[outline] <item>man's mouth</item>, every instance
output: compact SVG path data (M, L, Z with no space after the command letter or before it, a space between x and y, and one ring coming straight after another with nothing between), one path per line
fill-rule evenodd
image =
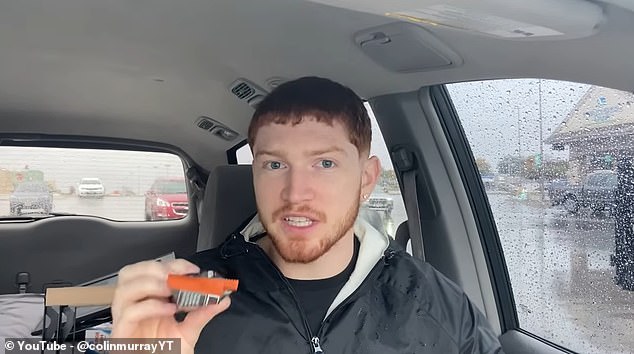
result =
M289 225L295 227L307 227L312 225L314 221L311 219L307 217L299 216L287 216L282 219Z

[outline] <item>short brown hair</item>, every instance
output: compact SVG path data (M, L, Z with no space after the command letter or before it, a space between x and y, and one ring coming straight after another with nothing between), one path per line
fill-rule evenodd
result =
M334 120L339 122L348 130L350 142L357 147L359 154L370 151L370 147L372 134L369 116L362 100L349 88L328 79L316 77L305 77L284 83L271 92L258 106L253 116L248 129L248 143L253 149L257 132L260 127L269 124L288 124L297 125L307 116L314 117L318 122L322 122L332 125Z

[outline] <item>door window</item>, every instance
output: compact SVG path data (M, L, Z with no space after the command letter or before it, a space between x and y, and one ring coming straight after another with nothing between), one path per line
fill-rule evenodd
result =
M634 234L632 230L634 179L633 167L634 145L634 97L632 93L601 87L568 82L532 79L519 79L462 83L446 85L471 147L495 220L507 265L521 329L575 351L586 353L634 353L634 284Z

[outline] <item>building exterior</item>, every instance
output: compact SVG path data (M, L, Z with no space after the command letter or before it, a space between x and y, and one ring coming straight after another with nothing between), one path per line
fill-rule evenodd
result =
M30 170L26 169L22 171L14 171L0 168L0 194L8 194L12 192L17 184L28 181L40 181L44 182L44 175L42 171L34 170Z
M573 182L577 182L590 172L600 169L609 169L614 170L618 161L625 157L634 157L634 93L594 86L584 95L560 125L545 142L552 145L555 150L569 149L569 165L568 178Z
M11 171L4 169L0 169L0 194L7 194L13 191L13 181L14 175L13 171Z

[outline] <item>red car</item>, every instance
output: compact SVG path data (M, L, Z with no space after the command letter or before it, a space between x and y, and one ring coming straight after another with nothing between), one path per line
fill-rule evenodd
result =
M180 219L186 216L188 212L188 197L186 185L183 178L161 178L154 181L150 189L146 194L145 199L145 216L146 220L161 220Z

